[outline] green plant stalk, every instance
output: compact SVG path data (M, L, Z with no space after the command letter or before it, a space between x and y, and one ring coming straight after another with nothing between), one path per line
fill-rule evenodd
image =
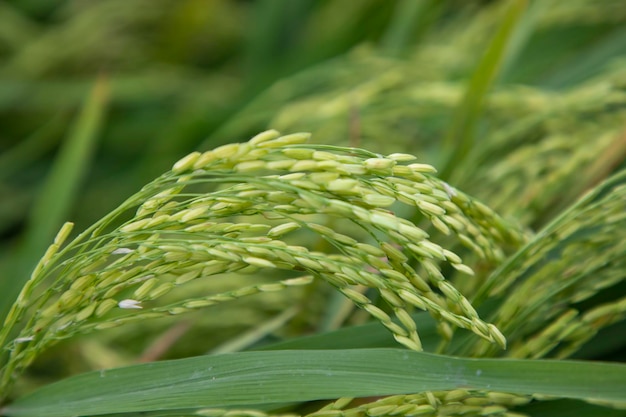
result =
M30 269L67 216L72 202L76 195L80 181L84 176L95 145L106 107L108 90L106 78L102 77L97 81L79 114L72 131L61 149L50 174L33 207L29 220L23 244L16 256L16 266L14 270L14 276L9 279L3 279L0 284L0 291L3 295L0 299L0 322L5 318L10 305L14 300Z
M528 0L511 0L498 30L492 39L484 56L479 63L470 80L465 94L460 104L455 111L450 129L444 140L443 147L449 158L439 176L445 180L449 178L454 170L463 162L473 147L476 125L481 114L488 91L496 79L499 72L509 50L508 46L527 6Z

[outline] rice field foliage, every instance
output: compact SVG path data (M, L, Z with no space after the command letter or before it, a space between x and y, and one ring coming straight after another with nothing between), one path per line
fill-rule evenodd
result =
M624 415L626 304L624 278L626 251L626 39L624 2L558 1L369 1L355 2L110 0L94 3L75 1L0 3L0 119L5 127L0 145L0 221L1 245L0 414L10 416L138 415L159 416L479 416Z

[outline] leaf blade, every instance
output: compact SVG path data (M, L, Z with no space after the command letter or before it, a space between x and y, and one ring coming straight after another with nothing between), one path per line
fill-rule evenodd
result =
M357 349L359 350L247 352L150 363L79 375L42 388L3 409L4 415L25 417L43 415L54 417L88 415L198 407L234 407L346 397L360 397L462 388L495 390L523 394L539 394L578 399L583 398L619 402L626 388L626 365L569 361L540 361L457 358L398 349Z
M102 75L96 82L80 111L68 135L55 158L54 164L33 204L33 208L29 214L27 228L24 233L23 244L15 250L14 260L8 269L13 269L14 278L0 281L0 291L4 296L0 298L0 321L2 321L37 260L43 253L58 230L64 223L79 190L81 181L84 177L89 167L108 104L108 80Z
M440 174L442 179L449 179L455 167L464 161L473 146L476 126L481 115L485 99L491 87L498 77L503 64L507 59L507 54L514 51L508 48L515 36L516 31L529 3L525 0L511 0L497 32L491 40L485 53L479 62L470 79L465 93L454 114L450 128L444 140L443 149L448 153L449 157Z

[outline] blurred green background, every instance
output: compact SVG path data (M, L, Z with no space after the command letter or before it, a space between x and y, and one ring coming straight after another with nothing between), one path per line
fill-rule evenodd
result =
M271 126L285 132L312 131L317 142L366 147L378 152L410 152L439 167L450 182L532 228L540 227L583 192L624 164L626 107L626 3L622 0L538 0L534 1L420 0L22 0L0 1L0 307L5 311L62 223L71 219L79 232L172 165L178 158L196 149L205 150L228 142L242 141Z

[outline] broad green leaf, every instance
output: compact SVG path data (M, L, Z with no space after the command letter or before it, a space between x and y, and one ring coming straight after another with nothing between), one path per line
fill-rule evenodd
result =
M479 359L457 358L396 349L246 352L151 363L83 374L46 386L6 407L2 413L8 416L39 416L56 417L209 407L244 407L347 397L364 397L461 388L484 389L522 394L539 394L565 398L623 402L626 389L626 365L588 362Z

